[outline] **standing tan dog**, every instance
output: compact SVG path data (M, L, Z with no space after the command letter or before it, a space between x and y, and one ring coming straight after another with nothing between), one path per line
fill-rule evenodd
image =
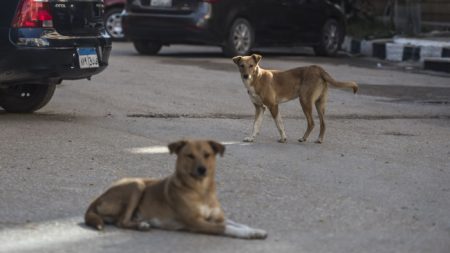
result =
M269 109L279 131L281 136L279 142L286 143L286 136L278 105L285 102L298 98L307 120L307 129L302 138L297 141L305 143L314 126L312 114L312 110L315 104L320 120L320 132L317 143L322 143L325 131L325 124L324 117L327 98L328 83L340 88L352 88L355 94L358 89L358 85L354 82L340 82L335 80L322 68L316 65L301 67L285 71L262 69L259 65L262 56L255 54L249 56L237 56L233 58L234 63L238 66L244 84L247 90L251 100L255 107L255 117L252 135L244 139L245 142L253 142L256 136L258 135L263 118L265 107Z
M125 178L115 183L104 193L100 196L90 205L85 214L85 223L101 231L104 227L104 223L113 223L122 228L142 230L147 230L153 227L171 230L186 230L194 232L228 236L247 239L264 239L268 235L265 231L248 227L225 218L216 194L215 174L216 160L216 154L224 155L225 147L221 144L214 141L183 140L168 145L170 153L176 153L177 157L175 173L168 177L160 180L147 178Z

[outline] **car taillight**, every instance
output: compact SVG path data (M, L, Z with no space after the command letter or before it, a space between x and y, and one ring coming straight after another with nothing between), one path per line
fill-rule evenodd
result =
M48 28L53 27L53 18L48 0L21 0L20 4L15 17L12 24L13 28Z

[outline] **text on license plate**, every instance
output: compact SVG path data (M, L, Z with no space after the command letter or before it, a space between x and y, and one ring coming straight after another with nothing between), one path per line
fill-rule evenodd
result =
M77 49L79 60L80 69L81 68L94 68L99 67L98 58L97 53L95 48L79 48Z
M151 6L166 7L171 7L172 5L172 0L151 0Z

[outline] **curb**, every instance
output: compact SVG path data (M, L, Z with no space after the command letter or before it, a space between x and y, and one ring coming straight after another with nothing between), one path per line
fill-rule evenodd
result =
M425 58L423 64L424 69L432 70L437 71L445 72L450 73L450 58Z
M360 54L365 56L374 57L396 62L407 61L419 61L423 63L423 68L425 69L445 72L450 73L450 46L444 45L416 45L399 43L395 43L395 39L364 40L360 40L347 36L346 36L342 45L342 49L352 54Z

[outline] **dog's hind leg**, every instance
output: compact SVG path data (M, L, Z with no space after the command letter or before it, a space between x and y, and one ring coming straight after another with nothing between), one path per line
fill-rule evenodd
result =
M98 230L102 230L104 227L104 218L100 215L98 213L96 209L97 209L98 201L94 201L89 207L85 214L85 221L86 225L96 228Z
M279 131L281 137L279 141L277 142L284 143L285 143L287 139L285 131L283 122L280 114L279 111L278 105L274 105L269 108L269 109L271 113L277 127Z
M305 132L303 137L298 140L300 142L305 142L309 136L314 127L314 121L312 115L312 109L313 105L312 101L308 100L304 101L305 100L300 98L300 102L301 106L306 118L307 122L307 129Z
M326 128L324 116L325 116L325 110L327 99L327 93L324 93L316 102L315 104L318 114L320 122L320 133L316 143L322 143Z
M259 133L263 119L264 112L265 110L264 106L254 104L255 108L255 117L254 122L252 135L244 139L244 142L253 142L255 138Z
M117 223L118 227L131 229L146 230L150 229L150 227L147 223L133 220L133 216L141 200L143 192L145 188L145 184L142 182L134 182L133 184L128 186L133 188L131 191L130 197L126 205L125 209L123 213L120 217Z

